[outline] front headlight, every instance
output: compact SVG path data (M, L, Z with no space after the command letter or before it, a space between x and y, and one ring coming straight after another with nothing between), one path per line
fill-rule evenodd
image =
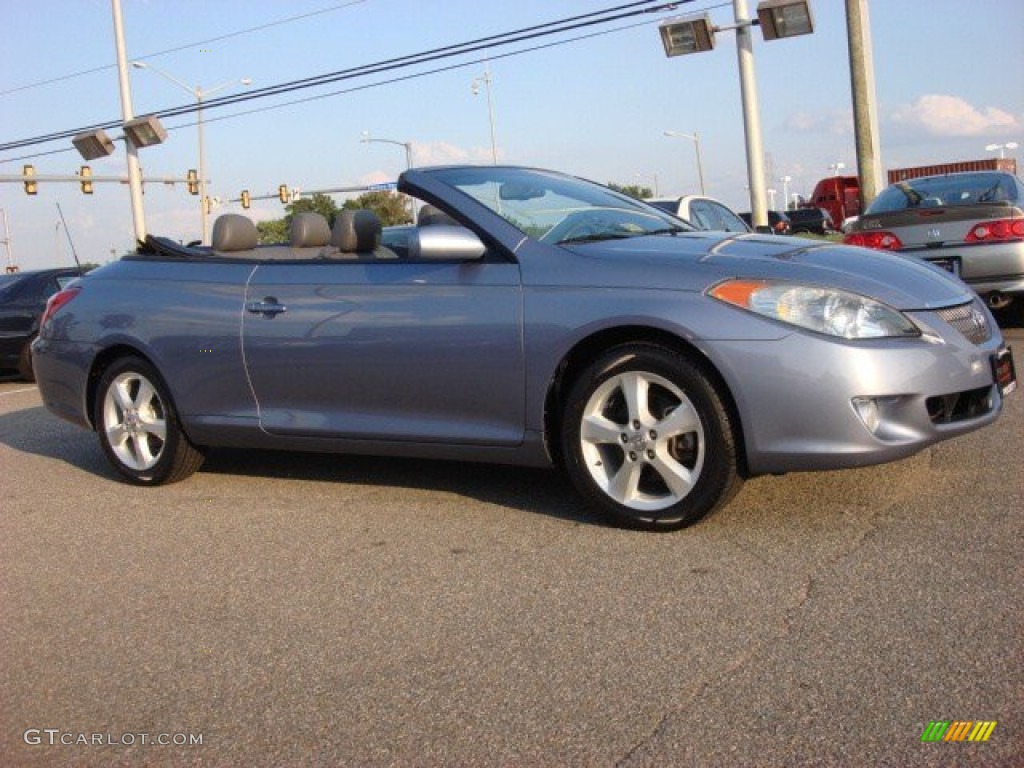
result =
M719 300L764 316L816 332L849 339L860 339L920 336L920 330L902 313L870 298L846 291L787 282L735 279L718 284L708 291L709 295Z

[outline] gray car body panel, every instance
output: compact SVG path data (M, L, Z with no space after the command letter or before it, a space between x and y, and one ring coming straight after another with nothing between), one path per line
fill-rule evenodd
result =
M756 473L857 466L901 458L935 442L994 422L1002 408L988 361L1003 341L990 315L981 308L993 332L984 344L971 344L933 311L975 300L963 282L907 257L791 238L699 232L564 246L533 240L478 202L416 170L403 175L401 187L446 210L478 234L489 250L483 259L449 262L271 262L136 257L105 266L82 279L83 293L64 307L34 348L43 400L52 411L79 424L90 425L89 383L100 355L125 348L149 358L165 378L187 434L199 445L356 452L543 465L551 460L545 437L548 397L564 360L595 335L626 328L673 339L719 373L738 412L749 471ZM797 329L712 299L705 291L730 277L789 280L858 292L904 311L926 331L921 338L848 341ZM982 416L936 426L926 415L925 398L990 387L994 406ZM884 398L883 429L869 433L851 403L858 397ZM287 311L267 316L247 306L271 298Z

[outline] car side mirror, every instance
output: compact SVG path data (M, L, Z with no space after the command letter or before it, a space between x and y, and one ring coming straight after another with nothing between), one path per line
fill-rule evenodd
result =
M409 260L434 261L473 261L480 260L488 249L477 235L467 228L459 226L435 225L434 226L418 227L410 234L408 245L408 256Z

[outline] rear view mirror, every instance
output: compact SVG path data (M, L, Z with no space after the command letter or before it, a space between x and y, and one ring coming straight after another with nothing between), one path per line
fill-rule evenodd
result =
M546 190L542 187L533 186L522 182L511 181L502 183L499 188L499 196L501 200L514 201L526 201L541 198L546 194Z
M477 235L465 227L433 225L435 226L417 227L410 235L408 243L408 258L412 260L433 261L475 261L481 259L486 252L487 248Z

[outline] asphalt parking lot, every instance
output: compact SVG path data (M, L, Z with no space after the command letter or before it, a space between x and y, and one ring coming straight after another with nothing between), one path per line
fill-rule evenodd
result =
M216 451L199 474L175 486L143 490L116 481L93 435L48 415L32 385L0 381L0 476L2 484L0 614L0 765L414 766L726 766L1023 765L1024 761L1024 634L1022 549L1024 391L1011 395L999 424L892 465L845 472L758 478L748 482L732 505L691 530L664 535L617 530L590 516L559 473L511 468L337 456ZM988 741L921 743L930 721L997 721ZM1024 330L1018 317L1005 332L1023 372Z

